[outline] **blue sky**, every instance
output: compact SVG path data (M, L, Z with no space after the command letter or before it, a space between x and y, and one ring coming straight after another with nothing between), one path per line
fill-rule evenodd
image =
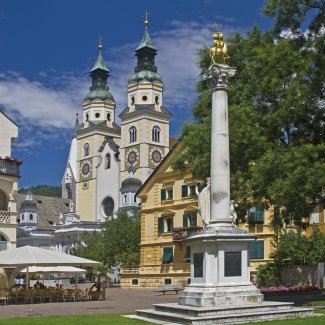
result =
M30 0L26 1L12 0L0 0L0 108L20 125L19 136L13 147L13 156L24 161L21 170L20 187L43 184L59 185L65 168L76 112L81 112L83 98L90 85L89 71L97 58L97 46L99 34L103 37L104 59L111 72L109 86L116 100L118 113L126 107L127 78L132 74L135 64L134 50L140 41L144 32L143 19L144 11L149 9L149 32L154 45L158 49L157 64L165 84L164 104L173 114L170 132L172 136L179 136L182 122L191 118L191 108L196 99L195 85L198 80L199 71L196 65L196 51L203 46L211 44L214 22L218 23L227 36L237 31L245 33L256 23L264 29L271 25L271 20L262 15L263 0L225 0L221 1L213 0L126 0L122 1L92 0Z

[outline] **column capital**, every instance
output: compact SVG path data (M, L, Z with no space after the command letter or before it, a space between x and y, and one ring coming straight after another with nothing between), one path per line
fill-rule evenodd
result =
M203 80L205 80L209 81L210 85L213 90L220 89L227 89L228 87L228 78L234 76L236 71L236 69L235 68L224 65L218 64L212 64L205 72L203 75Z

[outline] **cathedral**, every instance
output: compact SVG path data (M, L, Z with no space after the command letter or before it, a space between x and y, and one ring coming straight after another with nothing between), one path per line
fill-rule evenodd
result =
M155 58L157 51L150 38L148 30L148 21L146 18L144 35L139 45L135 50L136 64L134 71L129 78L127 88L127 106L120 114L120 126L116 122L116 103L108 85L108 80L110 72L103 59L101 42L99 43L97 60L90 71L91 85L83 101L82 118L81 123L77 117L66 167L62 181L62 197L73 200L74 209L79 215L80 221L101 222L108 216L119 209L129 211L141 203L135 194L169 151L169 122L171 114L163 105L163 95L164 85L155 63Z

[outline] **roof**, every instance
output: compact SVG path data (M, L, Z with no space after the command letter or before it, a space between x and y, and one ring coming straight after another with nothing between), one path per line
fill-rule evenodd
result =
M128 107L127 107L120 113L119 117L123 117L125 115L132 116L137 115L140 113L148 112L152 112L156 114L162 114L168 116L166 117L170 117L171 115L171 113L163 106L160 107L161 111L162 112L157 112L155 109L155 105L153 104L135 104L134 107L134 112L133 110L130 114L129 112L130 108Z
M136 81L147 80L151 81L158 80L162 81L162 79L159 73L153 71L147 70L141 70L131 75L129 79L129 83L131 81Z
M139 51L140 49L145 48L145 47L150 48L154 50L156 50L156 49L152 43L149 35L148 29L146 28L142 39L141 42L135 51Z
M33 201L35 200L37 204L38 213L37 222L37 229L48 229L52 227L54 223L59 223L59 216L61 212L63 214L70 211L70 204L71 200L62 198L52 197L45 196L33 195ZM17 210L19 213L22 202L25 200L25 194L18 193L17 204Z
M0 113L4 115L4 116L18 127L20 126L14 121L6 114L2 111L0 111Z
M107 72L109 72L109 70L106 66L103 59L102 55L101 46L99 49L99 53L95 64L91 70L89 71L92 72L98 69L103 70Z
M132 177L129 177L122 181L120 191L123 195L123 193L132 192L137 192L141 186L142 185L142 181L136 178Z

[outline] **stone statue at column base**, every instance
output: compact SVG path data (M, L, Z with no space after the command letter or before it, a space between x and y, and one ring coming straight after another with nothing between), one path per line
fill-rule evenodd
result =
M210 187L211 187L210 183L210 179L209 176L206 180L207 182L207 186L203 188L201 192L198 191L198 187L196 185L196 194L198 198L198 210L204 224L206 227L209 223L211 218L210 213L210 201L211 191Z

